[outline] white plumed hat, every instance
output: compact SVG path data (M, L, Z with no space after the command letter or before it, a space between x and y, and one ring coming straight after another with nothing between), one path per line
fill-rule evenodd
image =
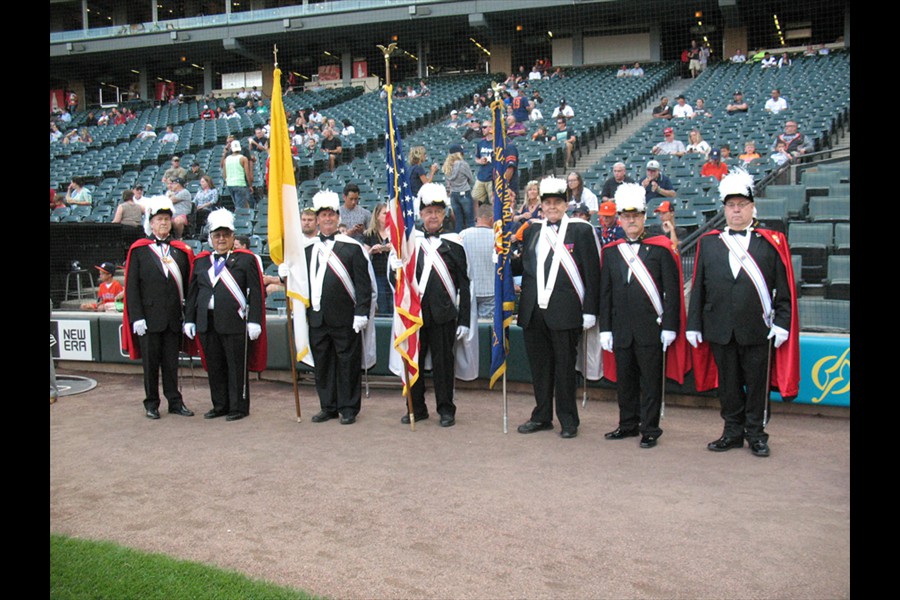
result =
M233 213L224 208L219 208L219 209L212 211L207 218L207 224L210 232L223 228L229 229L233 232L235 229Z
M157 214L161 212L167 212L171 217L174 213L174 208L170 198L168 196L160 195L151 197L143 197L140 203L143 207L145 212L145 217L143 221L144 230L146 235L149 236L153 233L150 227L150 219Z
M420 189L417 196L419 203L420 210L426 207L434 204L438 204L445 208L449 201L445 186L437 183L424 183Z
M719 187L719 193L721 201L724 202L728 197L736 195L743 196L753 202L754 184L752 175L745 170L740 168L736 168L720 180Z
M542 200L548 197L557 197L565 199L567 190L567 183L564 179L552 177L547 177L541 180L539 187L540 196Z
M618 212L634 211L643 213L646 212L646 192L644 187L636 183L624 183L619 185L615 193L615 202Z
M339 210L340 200L337 193L330 190L323 190L316 193L313 197L313 207L317 213L321 210L326 209L330 209L336 212Z

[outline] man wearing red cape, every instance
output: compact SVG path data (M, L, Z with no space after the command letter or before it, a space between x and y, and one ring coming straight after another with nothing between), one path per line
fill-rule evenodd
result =
M210 231L209 240L214 252L205 251L196 256L186 303L184 332L191 340L198 334L204 367L207 371L213 408L203 415L208 419L224 416L226 421L240 420L248 416L250 404L248 370L258 372L265 369L267 358L267 344L265 322L264 286L258 260L251 251L234 248L234 215L226 209L219 209L210 213L207 222Z
M147 220L144 227L148 237L135 242L129 250L126 262L122 346L132 359L142 359L145 394L144 405L146 418L155 420L160 418L159 376L162 371L163 391L168 403L168 413L184 416L193 416L193 412L185 406L178 385L178 356L183 344L182 328L184 300L194 257L191 249L182 242L170 237L174 209L171 200L164 196L147 199Z
M662 369L665 361L667 376L681 383L688 368L682 276L680 261L671 241L665 236L647 236L645 230L645 189L636 183L622 183L615 193L615 204L626 236L603 247L601 259L600 296L600 344L604 351L604 377L618 383L619 427L605 435L606 439L616 440L641 435L640 448L654 448L663 431L660 427L663 387Z
M701 392L717 386L724 426L723 436L707 445L709 450L719 452L742 447L746 438L753 456L767 457L770 453L765 418L770 387L777 388L786 401L797 397L799 384L799 323L790 251L783 233L758 228L755 220L752 176L742 169L722 178L719 187L727 224L724 231L712 231L701 238L697 248L686 336L693 348L693 359L696 387Z

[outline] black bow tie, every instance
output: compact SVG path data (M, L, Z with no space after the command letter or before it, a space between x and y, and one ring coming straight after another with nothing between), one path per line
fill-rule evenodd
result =
M329 241L329 240L334 241L334 234L328 235L320 234L319 237L322 242Z
M641 241L640 239L634 240L630 240L626 239L626 243L635 245L634 244L638 245L642 242Z
M748 232L748 230L737 230L729 229L728 231L729 235L740 236L745 236Z
M442 233L443 232L442 228L437 231L432 233L432 232L424 231L425 238L434 237L439 237Z
M214 254L213 256L215 261L222 260L223 260L227 258L227 254Z
M164 240L156 239L155 241L156 245L158 245L169 244L171 239L171 238L166 237L168 238L162 239Z

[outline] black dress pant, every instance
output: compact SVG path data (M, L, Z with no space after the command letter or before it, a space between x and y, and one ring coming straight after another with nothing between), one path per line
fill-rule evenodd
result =
M361 408L361 378L362 336L350 327L336 327L324 325L310 328L309 334L311 350L315 364L315 381L321 409L330 413L339 413L344 416L357 416Z
M548 328L543 317L545 310L535 307L530 324L522 330L532 375L536 405L530 420L539 423L551 423L553 419L553 400L555 394L556 404L556 414L562 428L569 429L577 428L580 424L576 399L576 372L577 348L582 332L582 328L555 330Z
M182 395L178 388L178 357L183 333L167 330L162 332L153 333L149 332L139 338L143 370L145 393L144 405L146 410L158 409L160 404L159 387L160 369L162 372L163 392L168 402L169 410L176 410L183 405Z
M662 386L662 344L645 346L634 343L627 347L614 346L614 351L616 363L617 395L620 415L619 427L624 430L639 430L644 435L659 437L663 431L659 426L660 419Z
M768 440L768 434L764 431L763 418L768 391L766 387L766 372L768 352L768 344L740 345L733 338L728 344L710 344L718 372L718 395L721 407L721 415L724 420L724 435L728 437L746 437L750 443Z
M207 332L199 334L206 360L211 398L214 410L221 414L237 414L248 415L250 400L245 356L247 340L246 332L235 334L223 334L215 331L214 311L208 311Z
M411 389L414 415L426 415L424 374L421 368L425 357L430 349L432 361L432 377L437 411L440 415L455 416L456 408L454 401L455 369L454 347L457 324L457 319L440 324L425 324L419 329L420 361L420 375Z

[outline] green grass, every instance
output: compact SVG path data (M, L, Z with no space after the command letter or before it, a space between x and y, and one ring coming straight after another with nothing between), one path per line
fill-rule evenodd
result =
M251 579L241 574L191 562L173 559L164 555L143 553L107 542L87 541L50 534L50 600L233 600L303 600L319 598L302 592Z

